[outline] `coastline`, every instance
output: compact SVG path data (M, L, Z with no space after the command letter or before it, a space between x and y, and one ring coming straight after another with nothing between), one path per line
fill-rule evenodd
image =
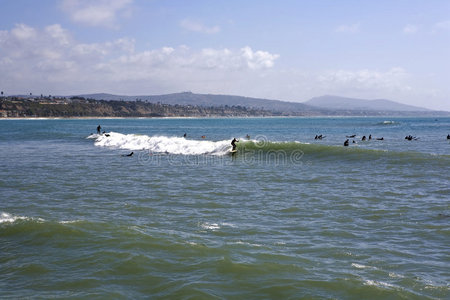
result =
M421 114L413 115L356 115L310 115L294 116L296 115L289 116L283 115L261 116L181 116L159 117L101 117L103 116L95 117L0 117L0 121L3 120L104 120L137 119L135 120L144 119L213 119L259 119L257 118L265 119L284 118L282 119L299 118L450 118L450 112L446 115L419 115Z

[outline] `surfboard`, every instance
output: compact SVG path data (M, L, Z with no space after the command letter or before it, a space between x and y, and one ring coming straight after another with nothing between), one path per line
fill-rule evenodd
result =
M230 154L231 152L232 154L237 152L237 150L230 150Z

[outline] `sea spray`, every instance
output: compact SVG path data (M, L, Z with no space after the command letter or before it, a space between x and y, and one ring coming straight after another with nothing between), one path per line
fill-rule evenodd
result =
M95 139L95 144L96 146L130 150L147 150L151 152L172 154L195 155L200 155L204 154L213 155L225 155L231 148L230 141L226 140L220 141L198 140L191 140L180 137L156 136L152 136L132 134L124 134L113 132L101 135L91 135L90 137Z

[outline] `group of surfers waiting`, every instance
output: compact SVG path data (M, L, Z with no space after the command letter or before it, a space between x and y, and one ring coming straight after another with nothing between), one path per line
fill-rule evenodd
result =
M413 140L417 140L420 138L411 135L407 135L406 137L405 135L405 140L411 141ZM355 138L357 136L355 135L349 135L351 136L347 136L346 135L347 139L344 141L344 146L348 146L349 144L349 139L347 138ZM361 140L363 141L370 140L372 139L372 135L369 135L368 140L364 135ZM317 139L321 139L325 136L322 137L322 135L316 135L315 137L316 141ZM384 140L384 138L382 137L380 138L376 138L376 140ZM450 134L447 135L447 140L450 140ZM352 142L352 143L356 143L354 139Z
M354 138L357 136L355 135L349 135L351 136L346 136L347 138L344 142L344 146L348 146L349 144L349 138ZM361 140L363 141L372 140L372 136L371 134L367 137L364 135ZM382 138L374 138L377 140L383 141L384 139L384 137L380 137ZM354 139L352 142L352 143L356 143Z
M346 136L347 138L344 142L344 146L348 146L349 144L349 139L352 138L354 139L356 136L356 134L352 135ZM364 135L361 140L363 141L372 140L372 136L371 134L367 137ZM321 134L319 135L315 135L315 140L321 140L326 137ZM380 137L382 138L374 138L377 140L383 141L384 139L384 137ZM355 139L354 141L353 139L352 143L356 143Z

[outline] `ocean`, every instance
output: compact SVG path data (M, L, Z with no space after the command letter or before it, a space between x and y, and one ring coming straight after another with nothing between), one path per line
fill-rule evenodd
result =
M450 299L450 169L450 118L408 118L378 117L306 118L125 119L34 119L0 120L0 298L131 299ZM235 137L239 139L236 154L230 154L230 142ZM96 134L98 124L106 134ZM347 138L350 146L342 146Z

